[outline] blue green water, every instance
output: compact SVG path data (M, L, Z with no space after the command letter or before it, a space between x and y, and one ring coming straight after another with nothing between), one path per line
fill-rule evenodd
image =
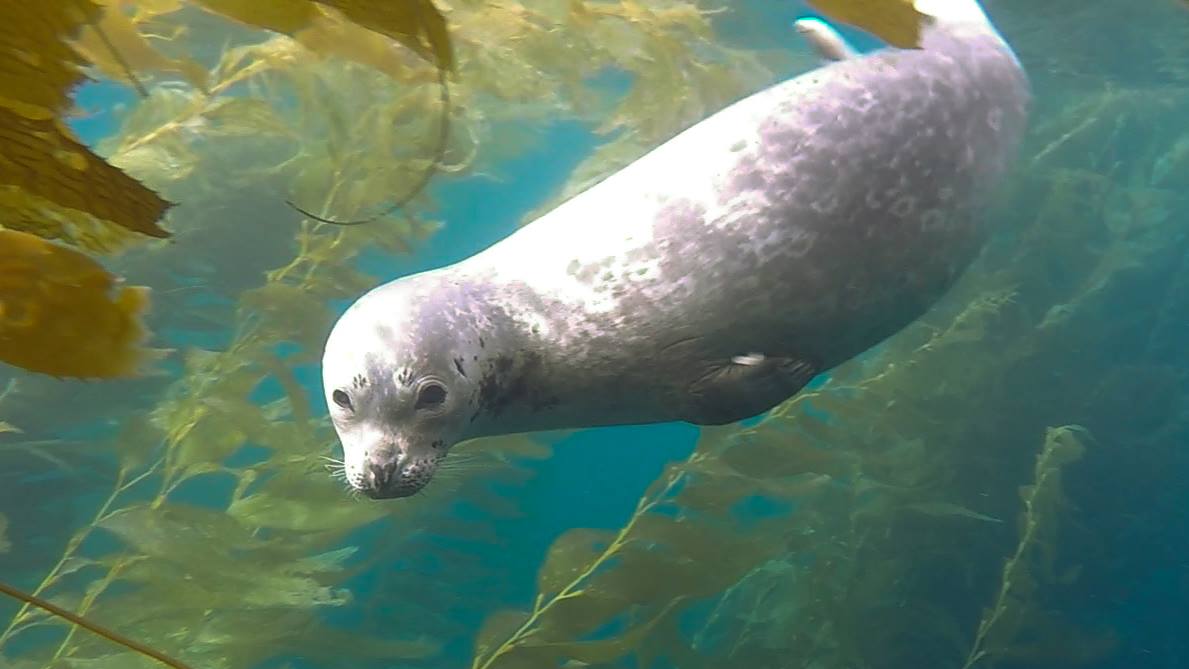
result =
M1123 0L1061 4L1043 11L1022 0L989 3L991 13L1018 51L1036 86L1038 112L1014 179L993 212L1004 226L972 278L930 323L941 330L988 286L1019 286L1007 315L955 345L959 351L875 410L805 409L830 427L831 448L870 460L866 476L928 491L916 502L948 501L1000 521L985 522L954 514L898 515L870 488L817 505L749 506L750 517L774 516L791 531L779 563L797 576L757 576L692 603L678 625L689 638L705 633L697 665L662 656L647 667L637 655L589 666L623 669L961 667L962 651L939 651L955 636L966 646L998 587L1003 563L1018 546L1021 488L1034 484L1032 468L1045 426L1084 424L1095 437L1083 458L1063 469L1064 494L1038 552L1026 554L1035 586L1010 648L978 667L1133 669L1189 668L1189 350L1189 150L1178 153L1189 96L1189 11L1170 0L1138 7ZM360 570L332 583L353 593L349 605L321 609L316 621L384 639L431 635L442 649L426 659L388 662L354 654L349 640L327 657L282 645L272 649L260 667L467 667L483 620L500 609L530 609L537 592L537 571L555 540L569 528L620 529L667 464L684 461L698 445L699 430L684 423L581 431L554 441L550 458L518 463L532 474L516 484L491 476L496 496L454 499L421 526L381 521L352 530L337 545L358 545ZM27 437L82 442L0 451L0 510L9 520L10 552L0 554L0 577L30 591L107 494L115 475L111 454L88 449L117 424L152 408L159 385L116 384L127 413L112 417L95 396L106 391L66 383L17 395L0 419L35 426ZM525 215L556 195L585 158L607 139L586 122L533 120L534 144L498 164L498 180L471 174L434 180L432 217L444 225L406 257L364 252L356 261L377 283L463 259L497 242L520 226ZM769 82L794 74L807 61L790 25L806 7L749 0L715 21L716 38L739 48L798 54L799 61L772 59ZM89 145L118 131L117 107L138 104L129 87L104 81L79 89L78 104L99 113L70 122ZM157 345L219 349L231 336L229 329L194 327L166 312L158 315ZM277 244L275 220L298 222L273 192L260 193L259 211L271 218L269 232L226 239L228 253L254 243L285 262L291 247ZM172 500L219 509L235 481L206 479L179 488ZM873 378L887 361L929 365L920 330L873 358ZM28 631L0 653L0 659L32 657L61 638L59 628ZM325 416L319 367L310 363L293 369L316 416ZM197 288L185 304L225 301L218 277L178 272ZM845 649L801 643L813 629L839 635ZM899 440L924 443L937 459L890 450ZM119 542L101 533L86 544L95 556L116 550ZM73 408L69 421L45 419L45 401ZM244 468L264 454L248 446L226 462ZM181 645L148 626L123 632ZM76 606L85 581L63 590L63 605ZM254 395L261 404L282 394L272 381ZM1053 327L1046 319L1067 307L1074 317ZM907 429L897 414L911 410L924 416ZM614 637L621 619L586 638ZM957 389L949 402L929 394L945 386ZM868 49L876 42L850 29L844 32ZM0 600L0 624L17 611ZM634 82L626 76L611 88L624 94ZM0 382L27 376L5 367ZM925 472L922 483L905 470L918 466ZM853 553L836 570L821 566ZM758 592L756 603L732 603ZM350 300L332 302L335 316ZM881 520L864 527L864 512ZM832 585L814 591L815 577ZM519 513L501 514L500 502Z

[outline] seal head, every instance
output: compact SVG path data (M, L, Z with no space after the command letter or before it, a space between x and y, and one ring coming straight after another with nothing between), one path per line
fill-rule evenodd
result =
M343 447L343 476L350 487L376 499L404 497L417 493L428 483L450 447L464 437L475 385L462 371L462 361L458 354L459 334L467 328L460 321L461 313L443 306L431 276L425 275L396 281L372 290L348 309L330 332L323 356L324 388L329 414Z

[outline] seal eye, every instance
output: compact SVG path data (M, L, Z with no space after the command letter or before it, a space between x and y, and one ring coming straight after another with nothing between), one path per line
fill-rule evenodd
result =
M347 393L340 389L336 389L332 394L332 398L335 404L344 409L353 410L353 406L350 398Z
M439 383L434 382L430 382L425 384L419 389L414 408L418 410L427 409L435 409L444 404L447 396L447 391L445 387Z

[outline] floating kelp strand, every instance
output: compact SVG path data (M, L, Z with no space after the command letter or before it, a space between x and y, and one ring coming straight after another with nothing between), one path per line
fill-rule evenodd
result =
M97 635L101 636L141 654L154 659L174 669L192 669L187 665L113 631L100 626L38 597L28 594L5 583L0 581L0 592L8 596L23 602L28 605L42 609L51 614L64 619Z

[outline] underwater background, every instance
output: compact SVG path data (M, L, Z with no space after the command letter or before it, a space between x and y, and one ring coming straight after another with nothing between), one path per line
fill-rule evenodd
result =
M41 235L89 253L129 285L150 287L153 371L128 378L80 381L0 365L0 579L199 668L689 668L1189 668L1189 8L1177 0L996 0L984 4L1029 71L1036 98L1027 144L991 212L997 233L959 285L922 319L761 418L713 430L670 424L515 436L462 444L423 494L380 503L351 497L325 467L339 452L321 397L319 358L328 327L355 297L383 281L466 258L727 103L819 64L791 24L814 11L802 2L761 0L434 0L449 33L450 54L433 41L401 43L361 27L349 1L310 20L291 4L229 0L107 0L72 39L92 78L76 90L68 124L94 152L176 205L160 220L167 239L89 220L51 221ZM0 599L0 668L132 669L162 665L38 610ZM324 217L377 220L344 228L302 217L285 200ZM16 3L4 9L6 38L24 29ZM445 58L454 60L445 107L438 86ZM878 41L844 27L866 49ZM385 214L402 193L413 199Z

